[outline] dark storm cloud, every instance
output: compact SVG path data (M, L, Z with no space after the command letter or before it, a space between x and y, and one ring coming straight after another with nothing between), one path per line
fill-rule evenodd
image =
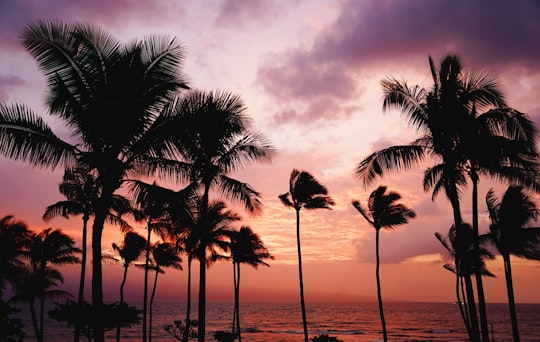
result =
M434 1L428 0L406 1L351 1L344 2L340 15L329 29L321 32L309 49L297 48L274 58L259 67L258 80L265 90L283 102L293 99L307 102L315 98L336 98L342 101L358 96L356 87L360 71L368 72L375 65L410 65L417 58L427 58L429 53L437 60L447 53L455 53L462 56L466 65L476 68L487 68L495 74L505 67L518 65L534 73L539 72L540 37L540 2L523 0L512 2L502 0L460 1ZM321 111L320 119L330 113L336 115L335 111Z

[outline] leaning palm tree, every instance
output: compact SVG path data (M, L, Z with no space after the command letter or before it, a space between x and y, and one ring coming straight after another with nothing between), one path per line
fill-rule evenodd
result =
M447 55L441 60L440 69L436 69L431 57L429 57L433 86L429 91L417 86L409 87L406 82L393 79L386 79L382 81L384 93L383 109L395 108L400 110L408 117L409 123L422 135L411 144L391 147L373 153L358 164L355 172L367 187L375 178L393 170L402 171L421 164L428 155L442 162L426 171L424 182L424 190L434 189L434 197L440 190L444 190L452 206L454 217L454 225L461 229L460 188L466 185L467 177L472 180L473 225L475 248L478 252L479 246L478 241L477 186L481 174L530 186L539 189L533 172L536 168L537 153L534 144L535 128L527 116L507 107L502 94L494 78L489 75L477 72L467 74L463 73L463 64L458 55ZM481 273L476 278L483 340L489 339ZM479 341L479 332L476 330L474 340ZM480 116L476 111L484 111ZM476 267L479 273L480 267Z
M59 295L64 295L65 291L47 292L50 288L58 285L58 282L63 282L63 278L58 271L50 267L50 265L63 265L79 263L80 259L75 255L82 251L78 248L74 247L74 240L70 237L58 229L47 228L34 235L30 240L26 257L28 258L28 269L23 276L23 291L18 293L23 297L26 296L31 306L31 311L36 311L32 308L35 299L39 299L39 327L36 321L33 322L37 340L43 342L45 298L52 294Z
M98 27L82 23L65 23L54 20L43 20L28 25L22 35L23 44L45 74L48 82L48 103L49 113L62 120L70 131L69 140L64 140L51 129L44 118L22 104L0 104L0 154L9 158L26 162L35 167L74 167L77 163L86 165L94 172L101 186L101 192L95 208L92 230L92 303L94 307L93 332L96 342L104 342L104 324L99 318L103 303L102 254L101 243L105 221L112 205L113 195L122 185L127 176L153 175L155 171L166 169L169 176L173 172L164 161L178 158L178 152L174 144L181 132L176 119L164 110L179 90L186 87L186 81L181 68L184 57L184 47L177 38L160 35L149 36L124 46L112 35ZM122 130L111 124L111 119L122 124Z
M178 253L178 252L174 243L162 242L157 242L151 248L153 263L149 265L140 265L146 268L152 269L155 273L152 291L149 306L148 341L152 342L152 327L153 305L155 295L157 286L158 276L160 273L164 273L163 268L172 268L182 270L181 264L182 260Z
M501 201L496 197L492 188L486 195L486 201L491 220L490 229L488 236L503 258L506 283L509 307L511 318L513 338L514 342L520 341L518 324L513 287L512 272L510 256L513 255L523 258L534 260L540 260L540 228L537 227L533 228L528 226L533 222L537 220L540 215L540 210L536 205L532 198L525 192L523 187L514 185L508 187Z
M122 280L120 287L120 305L124 304L124 289L127 277L127 273L129 266L139 258L145 250L146 246L146 239L139 234L133 231L129 231L125 233L124 238L122 245L118 245L115 243L112 244L113 249L118 253L124 269L123 273ZM116 340L120 342L120 331L121 327L118 325L117 330ZM117 258L111 257L113 261L117 261Z
M309 209L331 209L331 206L335 204L333 200L328 194L327 188L317 181L309 172L293 169L290 176L289 183L289 191L279 196L279 198L286 207L290 207L294 209L296 213L296 226L297 248L299 276L300 298L302 314L304 336L305 342L308 342L308 333L304 294L300 236L300 211L302 208Z
M15 219L13 215L7 215L0 218L0 301L2 301L3 290L9 285L14 283L15 277L25 269L23 258L29 241L32 235L31 231L28 228L27 224L23 221Z
M43 217L46 222L57 216L61 216L67 219L71 216L82 215L83 226L82 231L82 246L81 267L78 298L79 305L81 305L84 299L84 290L86 274L87 252L87 226L91 216L93 215L95 206L100 194L101 190L100 186L96 178L86 165L80 165L72 169L65 170L62 182L59 186L59 190L67 199L54 203L46 208ZM113 224L119 225L123 231L130 228L129 224L121 218L122 214L130 210L130 203L125 197L115 194L113 200L112 207L107 220ZM75 342L79 341L80 330L77 326L74 338Z
M274 259L257 234L252 231L250 227L246 226L242 226L238 231L235 230L230 233L230 250L233 266L234 296L235 302L234 306L232 330L232 336L236 336L235 329L238 337L239 342L241 342L240 315L239 311L240 293L240 265L244 263L256 268L260 265L269 266L269 264L264 261L267 259Z
M206 247L208 243L208 218L211 189L224 197L241 203L249 213L256 214L261 212L260 194L253 189L249 184L230 177L230 173L237 171L253 162L270 161L273 152L273 148L264 136L253 131L251 127L251 120L246 114L246 108L240 97L226 92L211 92L193 91L178 102L174 109L174 116L182 117L182 135L178 142L178 146L182 150L183 162L175 166L182 171L183 180L195 185L201 198L201 214L199 231L200 245L198 258L199 262L198 341L203 342L205 338L206 322Z
M358 201L353 201L352 204L376 231L376 276L378 303L384 341L388 341L384 315L381 291L380 276L379 236L381 228L393 229L397 226L408 223L409 219L416 217L416 213L411 209L400 203L395 203L401 199L400 193L391 191L387 193L387 186L380 186L371 193L366 208Z

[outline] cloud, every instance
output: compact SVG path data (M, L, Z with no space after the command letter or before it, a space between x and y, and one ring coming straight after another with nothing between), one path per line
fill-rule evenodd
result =
M233 26L237 27L241 27L247 24L255 23L257 25L270 20L278 14L280 10L275 2L267 0L250 1L236 0L229 0L225 1L222 1L219 7L215 22L216 26L221 27L229 27Z
M428 76L427 57L431 53L436 61L448 53L456 53L463 57L465 64L473 69L487 67L495 71L510 64L519 65L533 72L539 72L538 57L540 53L540 45L535 42L540 33L539 20L523 20L523 18L540 18L540 3L532 1L518 1L512 4L504 0L467 2L425 1L404 2L394 1L360 2L352 0L343 2L340 14L332 25L318 34L310 46L300 45L270 57L258 67L257 81L268 94L276 99L280 106L273 121L275 125L292 123L300 120L316 122L326 118L343 119L347 117L341 109L345 103L353 101L362 95L359 89L363 76L374 68L383 66L388 70L400 71L413 65ZM283 113L292 112L293 108L296 114L287 121ZM327 103L321 107L314 104Z

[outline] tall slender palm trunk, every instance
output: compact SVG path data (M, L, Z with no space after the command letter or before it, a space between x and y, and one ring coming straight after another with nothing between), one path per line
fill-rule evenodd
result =
M308 334L307 321L305 305L304 294L303 278L302 265L301 253L300 232L300 211L298 208L296 211L297 228L296 226L297 244L298 259L299 277L300 299L301 305L302 317L304 337L305 342L309 342Z
M237 302L237 283L236 262L233 261L233 277L234 297L234 303L233 314L232 327L231 332L234 337L235 335L236 324Z
M83 219L82 244L81 267L79 288L78 297L78 302L80 308L84 299L84 292L86 272L87 252L87 232L88 218L87 214L84 214ZM77 322L75 327L74 342L79 342L80 338L80 322Z
M123 304L124 302L124 289L127 277L127 273L128 267L127 265L124 265L124 269L123 276L120 288L120 304ZM120 324L117 328L117 332L116 338L117 342L121 341L120 340L120 333L121 329Z
M149 326L148 341L151 342L152 340L152 328L153 308L153 303L155 295L157 285L158 275L159 273L156 269L155 275L152 292L150 300L149 309Z
M380 227L376 229L376 273L377 293L379 310L381 322L383 338L384 342L388 342L387 335L386 324L384 314L382 298L381 290L380 273L380 266L379 247L379 243Z
M103 323L101 317L101 313L103 309L102 267L101 258L102 253L101 244L103 230L103 226L105 219L105 211L96 211L92 232L92 298L93 311L92 324L92 328L94 336L94 342L105 342Z
M515 342L519 342L520 340L517 315L515 304L515 301L513 288L512 273L510 259L510 255L506 252L503 256L505 272L505 277L506 281L508 298L509 310L511 318L512 329L513 341Z
M200 273L199 286L198 319L198 342L205 342L206 320L206 250L207 244L208 216L209 196L210 184L206 184L204 190L202 201L202 207L201 220L202 224L198 229L203 229L201 236L201 241L199 253L199 269Z
M478 210L478 177L476 173L472 173L471 175L473 186L472 195L473 215L473 235L475 258L474 257L475 267L475 275L477 290L481 332L483 342L489 342L489 333L487 319L487 314L482 277L482 269L480 259L479 247Z
M240 283L240 263L237 263L237 273L236 271L237 276L235 293L236 311L236 323L237 327L238 341L240 342L242 341L241 334L240 321L239 306L240 298L239 300L240 292L240 287L239 289Z
M147 334L148 330L147 325L148 300L148 270L150 255L150 250L151 228L151 219L148 219L148 223L147 228L148 229L145 260L144 275L143 303L143 321L142 330L143 342L147 342Z
M183 336L183 342L188 342L190 326L191 324L190 320L191 300L191 273L192 257L188 255L188 268L187 289L187 300L186 311L185 328Z

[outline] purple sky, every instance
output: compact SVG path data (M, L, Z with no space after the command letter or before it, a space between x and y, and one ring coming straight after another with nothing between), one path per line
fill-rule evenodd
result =
M276 196L288 190L288 178L293 167L306 170L327 187L337 204L333 210L302 212L302 259L314 273L306 284L306 291L324 285L329 291L374 296L374 232L350 204L354 198L364 202L379 184L401 193L404 202L417 212L418 218L395 230L382 233L381 241L382 270L389 297L417 299L429 291L424 277L411 273L416 270L434 275L430 281L437 290L429 300L449 300L453 298L451 274L441 267L448 255L432 234L436 231L446 233L452 222L449 204L441 194L434 203L421 186L422 168L402 174L391 174L366 189L352 176L355 165L374 150L411 141L416 137L397 111L383 114L380 81L388 76L406 80L410 85L431 86L428 55L432 55L436 63L447 53L456 53L464 59L466 71L485 71L497 78L510 106L529 115L540 125L540 2L533 0L434 1L430 0L400 1L261 0L253 1L166 1L154 0L80 1L2 0L0 4L0 102L26 104L39 113L44 113L45 78L20 43L19 36L25 26L39 19L88 22L100 26L124 42L158 33L179 37L187 48L184 69L193 88L228 91L241 95L257 128L273 142L278 152L271 165L256 165L239 172L237 176L255 187L263 196L265 211L261 217L246 219L276 257L270 268L258 270L254 277L280 278L283 284L295 285L296 245L294 212L283 207ZM52 225L70 232L79 239L79 220L55 220L45 225L40 218L46 206L62 199L57 189L63 171L35 170L24 164L0 158L0 215L12 214L39 229ZM540 302L540 294L529 286L540 281L540 270L536 264L516 260L516 295L518 301ZM499 277L487 283L488 301L505 301L502 261L498 258L488 266ZM488 222L483 198L490 187L497 186L499 198L504 188L485 179L481 181L480 194L481 231L486 231ZM330 269L343 270L341 285L322 284L317 275ZM115 227L105 231L104 247L122 239ZM416 283L417 293L403 295L397 285L405 281ZM59 121L50 120L54 131L64 136L68 133ZM470 205L466 199L463 216L470 223Z

